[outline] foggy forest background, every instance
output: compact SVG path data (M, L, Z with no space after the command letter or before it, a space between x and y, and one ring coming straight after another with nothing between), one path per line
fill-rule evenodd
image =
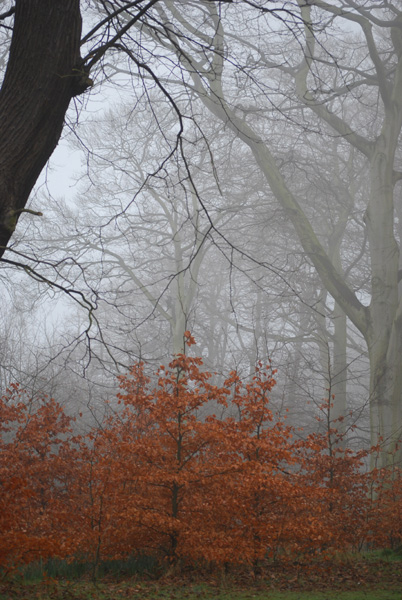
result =
M276 369L276 384L270 392L270 409L292 426L304 427L302 437L329 426L316 421L327 399L330 421L340 431L340 445L359 451L380 443L379 460L383 466L400 464L402 420L401 232L402 16L398 3L334 2L174 2L157 2L93 68L91 89L70 104L61 144L37 184L28 208L43 215L22 214L6 254L20 265L1 265L0 392L18 382L34 404L47 394L61 404L69 416L79 415L75 428L84 433L118 410L119 377L141 360L149 377L180 352L201 358L214 386L222 386L230 371L236 370L244 384L252 379L259 361ZM83 41L86 52L129 22L134 9L126 8ZM84 34L118 4L94 0L83 5ZM2 71L6 68L10 29L0 27ZM185 349L186 332L190 332L197 344Z

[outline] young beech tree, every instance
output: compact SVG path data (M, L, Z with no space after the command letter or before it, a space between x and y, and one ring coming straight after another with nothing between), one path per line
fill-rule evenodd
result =
M279 421L269 408L269 396L275 382L270 368L258 367L253 378L244 384L234 371L220 388L210 384L211 374L201 370L201 360L180 354L166 367L160 367L156 379L147 378L141 363L120 379L122 408L83 439L70 437L70 422L55 402L47 399L35 407L15 386L0 401L1 432L0 441L0 526L0 567L8 568L52 556L79 560L92 564L94 577L101 561L143 555L162 561L186 564L234 565L249 564L258 574L268 556L284 560L306 558L310 565L312 552L322 557L340 550L355 549L368 542L381 547L401 544L401 478L397 466L392 474L386 469L362 473L364 454L343 450L333 440L335 433L329 420L325 434L313 434L301 439L299 433ZM206 414L205 408L216 408L216 414ZM194 343L190 335L186 332L187 343ZM323 405L323 414L327 415L328 405Z
M205 500L211 488L218 485L222 493L223 477L233 467L220 459L217 446L224 448L226 443L222 423L214 416L202 417L206 405L213 402L221 405L226 402L227 389L214 387L208 381L210 374L199 371L200 359L186 357L182 354L171 362L168 369L160 367L156 388L144 374L142 365L133 368L129 376L122 376L120 380L121 392L119 396L126 408L107 431L107 436L111 436L116 453L114 470L122 478L118 487L124 495L124 533L121 542L125 553L133 552L137 546L175 561L179 557L200 558L205 554L208 543L203 533L210 526L212 517L206 510ZM215 460L208 460L215 447ZM195 544L194 535L198 538Z
M244 384L234 371L220 388L209 384L211 374L200 370L203 361L183 354L175 357L168 367L160 367L156 382L146 377L142 364L133 367L129 375L120 377L122 411L107 420L82 448L81 462L87 486L76 486L76 505L81 507L82 522L79 527L80 548L96 565L104 558L120 558L136 553L152 555L164 560L191 562L202 560L214 563L251 564L257 572L265 556L296 556L309 552L354 547L374 531L376 519L368 517L371 505L367 491L368 477L360 473L362 455L332 447L333 428L323 435L310 435L304 440L294 440L292 430L275 417L269 407L269 395L275 383L270 369L259 367L250 381ZM362 527L358 542L351 534L354 520ZM206 414L205 409L213 404L216 414ZM187 331L187 342L194 342Z
M44 398L33 404L25 392L16 385L11 385L6 395L0 398L0 530L0 566L6 569L44 557L64 555L72 551L72 547L68 531L72 511L66 509L66 496L68 492L68 473L71 469L69 454L66 450L70 445L71 419L64 414L62 408L53 400Z

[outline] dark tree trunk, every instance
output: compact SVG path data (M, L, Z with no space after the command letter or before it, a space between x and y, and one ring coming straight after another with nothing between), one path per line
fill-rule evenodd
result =
M26 204L30 193L39 175L60 139L65 115L71 98L85 90L85 78L80 75L80 52L81 20L79 0L16 0L15 19L8 64L0 94L0 257L2 256L20 215Z

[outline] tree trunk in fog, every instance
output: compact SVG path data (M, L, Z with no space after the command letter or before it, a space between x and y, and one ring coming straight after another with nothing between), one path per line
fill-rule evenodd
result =
M333 406L331 412L332 420L335 421L334 426L343 437L346 432L346 423L345 419L347 410L347 371L348 367L347 354L347 317L339 302L335 299L332 318L334 329L332 337L332 363L329 374L329 400L333 399ZM343 274L341 255L341 244L344 237L348 218L353 210L354 202L353 198L346 203L346 208L341 213L332 231L329 235L328 244L328 256L338 272ZM346 439L342 437L341 444L343 448L346 444ZM338 186L342 185L338 176ZM349 174L350 180L352 180L352 173Z
M363 333L367 342L370 362L371 441L375 445L379 436L383 438L385 449L389 452L395 452L398 441L402 436L402 299L398 299L398 282L399 248L394 236L394 174L393 170L395 151L402 120L402 82L399 82L399 98L395 99L395 106L387 112L381 135L376 142L371 161L371 192L365 218L368 234L372 273L371 280L372 295L370 307L370 321L367 328ZM400 448L395 459L402 460L402 452ZM393 460L392 456L387 454L387 462ZM400 60L400 76L402 79L402 64Z
M326 304L327 298L324 290L321 291L321 300L317 303L318 313L315 317L318 324L318 343L321 366L321 370L325 378L326 394L329 404L329 426L337 430L338 434L344 436L346 429L345 419L347 406L347 322L345 314L336 301L333 312L333 334L328 329L325 315L327 311ZM333 443L340 447L345 447L346 439L333 436Z
M1 257L27 202L30 193L39 175L59 141L67 108L72 97L82 92L88 86L80 80L79 74L81 21L79 0L16 0L15 19L8 64L0 94L0 253Z
M330 395L334 394L334 404L332 412L333 421L345 417L347 409L347 319L345 314L336 301L333 313L334 326L333 341L333 361L331 385ZM345 421L337 421L335 426L340 433L345 434Z

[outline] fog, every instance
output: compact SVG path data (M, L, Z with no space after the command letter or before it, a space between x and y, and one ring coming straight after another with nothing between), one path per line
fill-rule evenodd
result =
M151 374L174 355L185 351L200 356L218 384L235 368L244 381L253 376L259 360L278 369L270 403L282 415L287 409L289 422L313 430L323 398L333 401L331 417L354 448L384 441L384 455L395 450L402 428L400 257L400 203L401 155L399 145L402 116L400 29L393 26L395 15L392 2L371 12L355 9L352 2L344 2L349 9L341 14L336 3L299 8L274 14L245 3L221 4L209 2L158 3L152 10L153 19L138 21L118 46L93 67L93 87L70 103L62 140L31 195L29 208L43 215L22 214L8 251L19 258L20 267L2 265L0 293L4 307L0 336L2 388L17 380L33 396L49 392L73 414L83 410L89 421L103 413L117 390L116 378L141 359ZM82 16L91 24L104 3L96 2ZM191 331L197 345L185 350L185 331ZM131 14L122 12L118 19L127 22ZM97 38L87 41L88 52Z

